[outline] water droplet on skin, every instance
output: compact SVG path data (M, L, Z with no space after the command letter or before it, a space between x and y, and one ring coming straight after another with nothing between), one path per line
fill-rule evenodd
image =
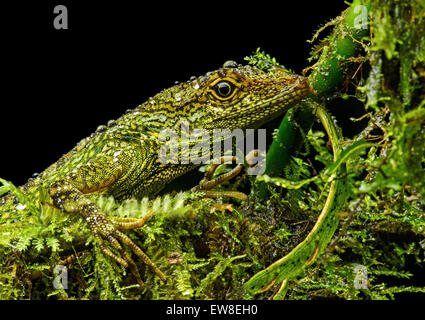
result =
M190 79L191 81L196 80L196 77L195 76L191 76Z
M24 205L20 203L16 206L16 210L20 211L26 208L27 206L28 205Z
M196 90L200 88L198 87L200 87L198 83L197 82L193 85L193 89L197 89Z
M237 63L236 62L232 60L230 60L226 61L223 65L223 68L235 68L237 67Z
M102 125L97 127L96 132L102 132L106 130L108 128L106 126Z

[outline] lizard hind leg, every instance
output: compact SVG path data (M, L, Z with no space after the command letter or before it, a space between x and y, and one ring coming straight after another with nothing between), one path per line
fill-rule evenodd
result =
M105 213L82 192L84 188L78 184L78 181L60 180L53 183L49 186L49 193L56 207L68 213L78 213L84 218L89 225L96 240L102 252L124 267L128 267L136 279L141 291L145 287L142 280L137 266L129 254L125 250L122 245L126 245L145 263L152 267L153 269L160 277L163 281L167 280L161 272L141 249L135 244L127 236L120 232L111 219L107 217ZM129 226L133 227L142 226L150 216L149 213L146 218L124 222L116 222L124 229L129 229ZM120 254L114 253L111 249Z

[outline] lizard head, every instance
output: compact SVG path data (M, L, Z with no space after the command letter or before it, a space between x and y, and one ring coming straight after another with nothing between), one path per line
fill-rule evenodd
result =
M225 63L223 67L198 78L192 77L191 80L162 91L144 104L143 108L158 110L163 115L164 121L170 121L176 123L182 119L189 122L193 128L214 129L237 129L256 128L268 121L286 112L292 105L300 100L310 92L310 87L307 78L289 73L283 69L275 67L269 72L262 71L256 67L248 65L242 66L230 61ZM152 110L148 114L155 114L155 118L160 113Z
M192 112L197 108L202 116L199 123L204 129L215 128L227 128L232 130L238 128L255 128L268 121L286 112L290 106L305 97L310 90L308 80L304 77L290 73L277 67L267 73L253 66L238 66L233 62L226 62L223 67L204 76L192 81L192 87L198 87L199 96L197 94L198 107L192 108Z

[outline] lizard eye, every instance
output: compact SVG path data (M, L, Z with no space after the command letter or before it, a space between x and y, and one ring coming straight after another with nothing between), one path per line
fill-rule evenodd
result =
M214 90L218 96L222 98L226 98L228 97L232 94L234 90L234 85L227 81L220 81L222 82L218 82L214 87Z

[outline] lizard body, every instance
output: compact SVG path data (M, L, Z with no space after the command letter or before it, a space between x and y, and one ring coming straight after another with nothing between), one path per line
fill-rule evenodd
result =
M92 196L102 195L111 196L119 200L155 195L169 182L197 166L193 164L169 163L164 164L157 160L161 144L159 138L160 130L169 129L180 131L182 121L188 124L190 129L199 128L209 131L216 129L257 128L262 124L286 112L289 107L307 95L310 89L307 79L290 73L276 67L271 74L251 66L239 66L232 62L215 71L162 91L150 99L106 126L100 126L95 133L79 142L75 147L43 172L20 188L36 205L40 205L40 191L43 187L49 193L51 204L64 212L80 214L87 222L104 253L132 271L141 287L143 283L133 260L124 249L122 245L127 245L165 281L165 277L143 252L121 230L140 226L144 223L132 221L113 223L92 200ZM0 214L17 209L18 201L13 195L9 194L0 199Z

